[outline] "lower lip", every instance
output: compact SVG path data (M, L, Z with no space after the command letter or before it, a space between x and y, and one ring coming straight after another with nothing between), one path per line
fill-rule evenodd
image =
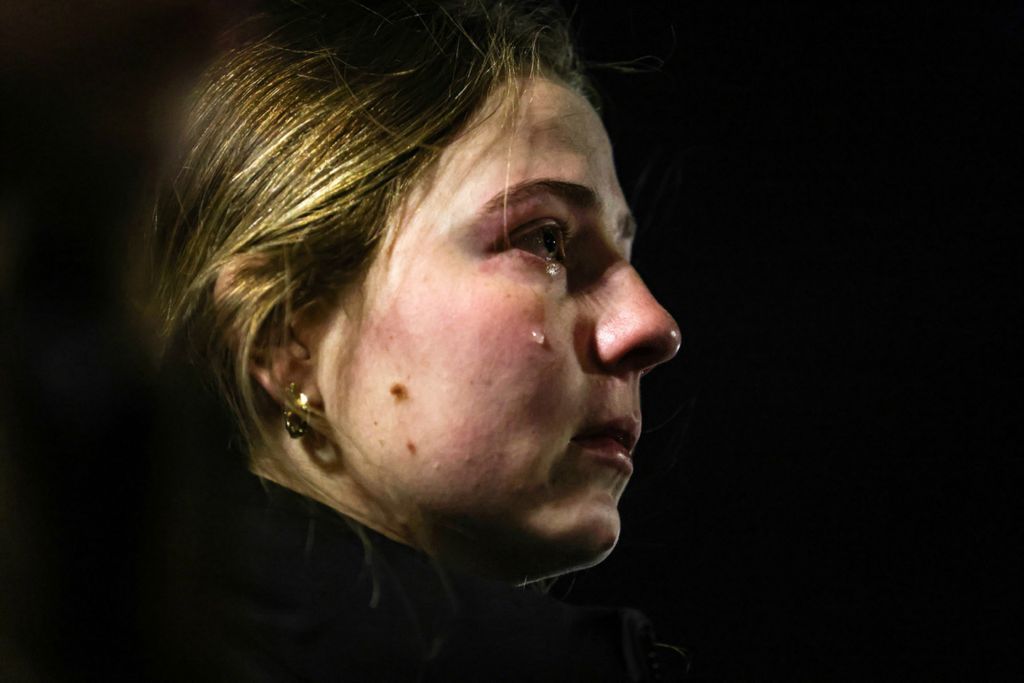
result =
M633 471L633 465L628 451L622 443L610 437L587 437L573 439L572 442L581 448L588 456L593 458L602 464L615 468L627 475L631 475Z

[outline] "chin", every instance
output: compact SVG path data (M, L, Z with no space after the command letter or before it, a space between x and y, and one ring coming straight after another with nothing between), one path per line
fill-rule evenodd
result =
M526 556L533 560L528 569L519 575L524 578L523 583L549 578L595 566L605 560L615 548L619 537L620 524L618 515L616 511L613 515L596 515L585 524L573 529L570 533L561 533L552 538L548 538Z
M534 518L532 523L510 526L506 524L481 524L479 520L443 525L444 533L437 537L434 552L444 560L464 570L490 578L522 584L553 577L599 564L610 554L617 544L620 531L619 511L613 506L602 505L578 510L569 520L550 510Z
M613 523L607 522L596 524L591 528L587 529L585 534L581 534L581 538L576 546L572 565L566 571L586 568L598 564L608 557L615 547L618 541L620 529L619 519L616 513Z

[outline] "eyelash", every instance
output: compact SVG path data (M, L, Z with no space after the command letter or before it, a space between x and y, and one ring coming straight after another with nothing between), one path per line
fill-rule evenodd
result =
M566 225L555 219L546 218L525 224L511 233L508 238L508 246L530 253L548 263L557 263L564 264L566 260L566 249L571 237L571 231ZM524 245L524 240L537 240L531 245ZM553 247L554 253L550 252Z

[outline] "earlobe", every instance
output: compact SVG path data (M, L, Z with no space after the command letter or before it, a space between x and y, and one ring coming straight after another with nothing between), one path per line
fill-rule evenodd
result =
M306 407L315 407L321 404L319 388L316 384L316 378L314 358L309 346L299 337L294 326L290 325L288 331L288 338L282 343L263 350L254 360L250 368L250 373L269 395L284 408L296 408L291 394L304 396Z
M283 412L285 428L291 438L298 439L305 435L310 430L309 421L310 412L308 396L302 392L298 391L294 383L290 383L287 390L288 402Z

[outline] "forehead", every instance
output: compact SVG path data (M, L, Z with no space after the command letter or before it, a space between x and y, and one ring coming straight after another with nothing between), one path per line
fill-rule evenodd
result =
M494 96L470 124L465 133L444 150L430 179L411 199L411 206L419 216L427 209L444 209L443 213L430 212L435 218L433 228L443 230L451 225L443 217L456 218L457 214L477 210L503 189L534 179L544 178L583 185L593 189L605 211L614 214L626 213L626 205L615 174L610 143L597 113L583 97L563 85L544 79L532 79L524 82L517 98Z

